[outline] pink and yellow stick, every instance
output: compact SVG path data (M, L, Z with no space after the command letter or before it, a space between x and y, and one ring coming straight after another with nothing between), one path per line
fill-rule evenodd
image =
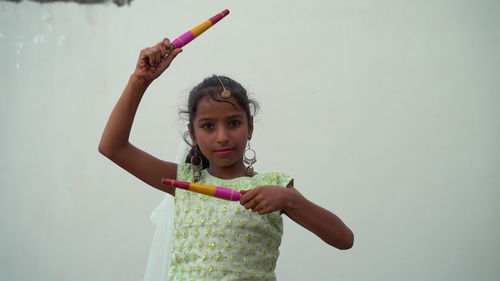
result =
M221 12L217 14L209 19L205 21L188 31L183 34L171 42L170 51L176 48L180 48L186 45L194 39L219 21L227 15L229 14L229 10L226 9Z
M240 197L240 192L233 189L215 186L202 184L193 183L164 178L161 182L166 185L169 185L175 187L180 188L199 193L222 199L233 201L239 201Z

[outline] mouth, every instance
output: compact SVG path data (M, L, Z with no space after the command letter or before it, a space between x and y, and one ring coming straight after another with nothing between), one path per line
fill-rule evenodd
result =
M226 149L220 149L215 151L216 155L217 154L223 155L231 153L235 151L235 148L228 148Z

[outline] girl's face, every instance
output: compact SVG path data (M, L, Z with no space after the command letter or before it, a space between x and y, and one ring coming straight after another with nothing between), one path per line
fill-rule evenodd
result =
M219 168L244 168L242 160L247 141L251 138L253 130L253 124L252 120L248 120L246 113L232 97L227 100L233 103L221 102L213 100L208 97L204 97L198 102L197 111L192 126L191 136L194 145L198 145L202 153L210 161L210 169Z

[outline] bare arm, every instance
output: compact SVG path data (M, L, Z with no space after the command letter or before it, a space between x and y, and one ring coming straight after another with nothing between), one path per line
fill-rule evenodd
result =
M330 245L342 250L351 248L354 240L354 236L351 230L333 213L309 201L292 186L285 188L273 186L262 186L248 191L242 191L242 195L240 202L246 209L250 209L261 214L265 214L275 211L282 210L293 220L316 235Z
M176 55L182 51L181 49L176 49L168 53L166 48L170 43L168 39L164 39L163 41L150 48L142 50L139 57L136 68L129 80L126 87L115 106L109 118L102 135L99 145L99 152L135 176L151 186L174 195L175 189L161 184L161 178L166 177L175 179L177 167L175 163L163 161L137 148L129 142L129 138L131 129L138 106L146 90L150 84L166 70Z
M289 194L290 199L283 210L290 218L305 228L314 233L324 241L332 246L342 250L349 249L353 246L354 238L353 232L333 213L319 206L308 200L292 186L286 189Z

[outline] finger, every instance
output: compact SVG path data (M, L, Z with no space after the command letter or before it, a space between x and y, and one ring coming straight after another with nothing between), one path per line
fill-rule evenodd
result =
M168 47L162 42L159 47L160 51L160 57L163 59L168 53Z
M260 204L264 204L265 206L265 201L262 195L263 194L257 193L257 195L251 200L244 205L247 209L253 209Z
M146 49L141 50L139 57L138 64L139 67L146 67L149 63L149 48L144 48Z
M265 208L263 209L258 211L258 213L262 215L267 214L273 212L270 208Z
M161 61L160 66L161 69L164 70L169 67L171 63L175 58L175 57L184 50L180 49L174 49L173 51L169 52L167 56Z
M244 204L242 204L245 209L252 209L256 207L258 203L258 201L254 200L252 200Z
M267 207L265 208L264 208L256 212L259 213L261 215L267 214L273 212L273 210Z
M249 192L249 190L241 190L239 191L240 193L240 200L241 202L241 197Z
M158 65L162 62L163 58L163 54L162 45L161 42L157 47L156 45L155 52L155 56L156 64Z
M165 57L168 53L170 50L171 43L169 39L168 38L164 38L161 43L163 44L161 44L163 47L164 51L162 55L162 57Z
M161 42L162 43L166 46L168 46L172 43L171 42L168 38L164 38Z
M256 205L256 206L252 208L252 211L259 213L262 213L260 212L266 209L266 205L268 205L264 202L261 202Z
M240 201L242 205L246 204L247 203L251 200L257 195L259 190L256 188L245 192L240 198Z
M160 42L151 47L152 55L151 65L152 64L154 66L158 65L161 61L162 56L161 55L161 45L163 45L162 42Z
M147 62L147 56L143 53L141 52L138 62L138 66L142 68L142 67L146 66Z
M151 64L152 66L156 66L158 62L158 56L156 51L153 51L151 54Z
M153 48L148 48L144 50L145 59L144 61L150 66L154 66L154 52Z
M169 65L177 55L183 51L183 49L179 48L177 49L173 49L172 51L168 52L166 58L165 56L164 60L168 61Z
M166 43L170 44L168 39L165 38L160 42L153 46L153 48L155 51L155 62L156 64L160 64L162 60L168 53L168 45L166 45Z

